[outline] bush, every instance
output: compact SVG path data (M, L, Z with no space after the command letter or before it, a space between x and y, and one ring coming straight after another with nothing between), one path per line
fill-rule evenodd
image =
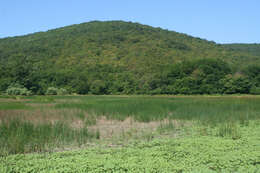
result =
M106 83L105 85L104 81L99 80L95 80L91 85L90 90L91 94L99 95L100 94L106 94Z
M46 92L45 95L63 95L68 94L67 90L63 88L61 88L49 87Z
M32 95L32 92L26 88L21 85L17 84L16 84L9 86L6 91L6 94L11 95L22 95L27 96Z
M60 95L64 95L68 94L68 91L66 89L62 88L60 88L59 90L58 88L57 94Z
M58 88L53 87L49 87L46 92L45 95L57 95L58 93Z
M250 89L250 94L260 95L260 87L257 87L255 86Z

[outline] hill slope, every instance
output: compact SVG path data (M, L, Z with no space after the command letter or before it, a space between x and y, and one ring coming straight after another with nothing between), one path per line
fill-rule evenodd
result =
M94 21L77 25L68 26L45 32L41 32L24 36L0 39L0 60L1 64L0 73L0 90L4 90L14 83L19 83L30 89L36 93L44 93L48 87L53 86L66 88L72 92L82 93L83 94L91 92L96 94L101 93L148 93L153 90L157 89L159 93L170 93L165 88L175 85L177 79L182 79L191 75L198 67L198 62L209 64L215 68L213 64L219 64L218 70L223 71L217 80L228 74L242 69L241 64L245 66L249 64L259 64L260 60L258 54L251 54L245 51L232 50L223 46L199 38L195 38L187 35L135 23L119 21L114 21L104 22ZM170 77L177 66L182 68L170 78ZM184 91L175 91L178 93L191 93ZM200 59L206 59L211 61L200 61ZM197 89L196 93L204 92ZM184 86L190 91L190 86Z
M238 44L226 44L222 45L224 46L230 50L237 51L241 52L248 53L254 56L260 56L260 44L242 44L236 43Z

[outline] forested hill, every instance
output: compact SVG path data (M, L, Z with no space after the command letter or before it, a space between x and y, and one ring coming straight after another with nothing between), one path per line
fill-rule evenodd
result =
M251 55L260 56L260 44L240 44L236 43L238 44L224 44L222 45L230 50L243 52L251 54Z
M183 94L226 93L255 93L260 85L259 69L260 59L259 54L253 54L246 51L242 51L204 40L179 33L130 22L116 21L102 22L95 21L89 22L23 36L0 39L0 91L5 92L7 89L15 86L24 87L37 94L43 94L47 91L49 87L64 88L70 92L82 94L92 93L93 94Z

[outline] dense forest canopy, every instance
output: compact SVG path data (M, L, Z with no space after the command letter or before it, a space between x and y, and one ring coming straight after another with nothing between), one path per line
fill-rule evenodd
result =
M69 93L88 94L200 94L222 94L245 93L260 94L260 47L257 43L252 45L242 44L222 45L202 39L189 36L188 35L136 23L120 21L112 21L104 22L94 21L70 26L48 31L31 34L23 36L0 39L0 91L3 93L12 87L23 87L29 90L34 94L45 94L50 87L61 88L66 89Z
M260 56L260 44L240 44L236 43L238 44L224 44L222 45L230 50L238 51L248 53L252 55L259 56Z

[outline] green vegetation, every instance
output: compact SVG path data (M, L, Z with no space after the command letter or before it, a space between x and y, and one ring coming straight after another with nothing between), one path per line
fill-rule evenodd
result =
M78 130L72 129L66 124L59 122L53 124L49 123L35 125L30 122L25 122L20 119L5 120L1 122L0 126L0 130L2 134L0 137L1 155L9 154L22 153L35 152L48 151L49 148L64 146L68 144L72 143L79 146L85 143L90 139L95 137L95 134L90 133L86 127Z
M117 96L22 96L18 98L10 96L0 96L0 172L6 173L19 172L139 172L260 172L260 141L259 136L260 128L260 96L242 96Z
M222 123L228 120L236 121L253 120L259 118L260 108L260 101L258 97L243 96L241 97L223 97L219 96L213 97L204 96L198 97L199 96L179 97L167 97L137 96L139 97L131 96L90 96L85 97L81 96L79 102L70 103L72 102L59 103L54 106L58 109L77 109L84 110L90 114L97 116L105 116L110 119L124 120L128 117L132 117L138 121L147 122L155 120L162 120L166 118L181 120L185 120L205 122L209 125L214 125L218 123ZM64 98L70 98L69 96Z
M30 126L29 131L37 130L37 126L46 123L46 128L57 123L63 124L65 129L75 121L82 122L81 124L88 126L95 125L98 119L105 117L109 120L116 120L123 121L130 118L138 122L148 122L170 120L165 124L161 124L161 129L175 129L172 120L183 122L190 122L212 128L217 128L221 125L219 131L214 134L221 136L228 136L240 126L248 126L249 121L259 120L260 106L260 101L258 97L246 96L233 96L229 97L217 96L212 97L206 96L173 97L163 96L159 97L149 96L29 96L31 97L7 98L2 98L0 110L2 110L1 119L1 128L8 130L9 128L13 130L12 125L21 127L26 126ZM6 138L2 138L4 142Z
M31 91L30 91L26 88L25 87L18 84L14 84L14 85L9 86L6 91L6 94L9 95L23 95L28 96L32 94Z
M259 161L260 157L259 152L259 139L257 139L257 135L253 133L249 136L237 141L215 137L203 137L161 140L155 140L151 142L135 143L124 148L93 148L77 151L47 154L43 155L39 154L21 155L10 156L5 158L0 159L0 171L4 173L7 172L68 172L150 172L200 172L204 173L223 172L236 172L240 173L249 172L253 172L258 173L260 169Z
M4 173L15 172L22 172L26 173L33 172L197 172L236 172L240 173L249 172L254 172L258 173L260 169L260 161L259 124L253 124L249 127L242 127L241 130L243 133L241 138L236 140L226 138L210 136L190 136L174 139L158 139L147 142L140 142L136 141L121 148L91 147L87 149L76 151L70 151L46 154L14 155L0 158L0 171Z
M223 45L171 31L130 22L116 21L102 22L95 21L18 37L0 39L0 99L0 173L28 172L259 172L260 166L260 97L245 94L260 95L260 49L258 44L227 44ZM199 96L183 96L185 95L201 95ZM82 94L95 94L86 96Z
M79 24L53 30L28 35L24 36L0 39L0 93L7 92L7 88L17 83L29 90L34 94L49 94L50 87L59 88L64 88L68 93L87 94L232 94L236 93L247 94L259 94L260 80L260 61L259 54L248 51L241 51L234 48L232 50L226 45L221 45L198 38L195 38L187 35L135 23L119 21L102 22L95 21L91 22ZM257 52L258 48L253 51Z
M63 95L68 94L67 90L63 88L61 88L49 87L46 92L45 94L48 95Z
M9 110L24 109L28 109L29 107L30 106L26 106L24 103L18 102L0 102L0 110Z
M248 53L252 54L250 55L260 56L260 44L243 44L239 43L241 44L223 44L225 45L222 45L230 50L243 52Z

